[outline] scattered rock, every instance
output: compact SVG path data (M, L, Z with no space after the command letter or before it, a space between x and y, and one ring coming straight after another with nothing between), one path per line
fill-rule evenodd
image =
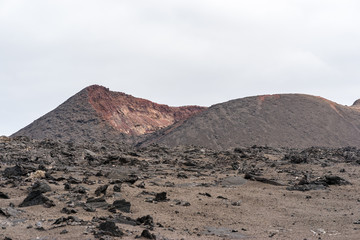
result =
M183 172L181 172L177 174L177 177L180 178L185 179L189 177Z
M27 170L26 172L25 169L21 166L17 165L13 167L6 168L3 173L3 176L9 178L20 176L25 176L27 174Z
M23 201L19 206L20 207L26 207L36 205L43 205L46 207L51 207L55 206L54 202L48 198L43 195L41 191L33 191L29 193L29 194Z
M53 225L57 225L63 223L70 224L75 222L79 223L83 221L84 220L80 220L79 218L73 216L70 216L66 217L61 217L55 220L55 223L54 221Z
M324 177L319 179L318 181L321 182L323 181L325 184L330 185L351 185L351 183L342 178L338 176L328 175L324 176Z
M113 187L113 191L116 192L121 192L121 184L115 184Z
M278 186L284 186L284 184L282 184L276 181L261 177L259 177L249 173L246 173L244 177L246 179L248 179L254 181L258 181L264 183L273 185Z
M156 235L155 234L151 234L149 230L145 229L144 229L141 234L141 237L148 239L156 239Z
M78 212L74 209L63 208L61 211L61 213L70 214L75 214Z
M99 195L103 194L105 195L106 193L107 188L108 190L109 185L107 184L108 185L103 185L98 187L95 191L95 195L97 196L101 196Z
M241 201L235 201L237 202L232 202L231 205L234 206L241 206Z
M137 185L135 185L139 188L145 189L145 182L141 182L141 183Z
M0 199L10 199L8 195L0 191Z
M99 236L106 235L117 237L122 237L124 234L116 225L114 222L110 221L108 221L101 223L98 227L100 231L95 234Z
M249 237L247 235L241 234L237 231L235 231L232 229L212 227L206 227L202 234L207 235L213 235L224 238L231 239L241 239Z
M45 182L41 181L36 181L31 188L31 191L38 191L42 193L50 192L51 191L51 187Z
M70 176L67 181L69 184L78 184L82 183L82 180L75 178L71 176Z
M5 208L0 208L0 214L6 217L16 217L20 214L24 212L24 211L16 209L12 207L9 207Z
M208 197L212 197L211 194L207 193L200 193L198 194L204 196Z
M115 200L112 205L115 208L123 212L129 213L130 212L131 204L132 203L125 201L127 200L121 199L123 200Z
M191 204L187 201L177 200L175 200L173 201L177 204L175 205L186 206L191 206Z
M83 187L85 186L78 185L76 186L75 187L71 189L71 192L75 193L86 194L89 190L90 189Z
M137 222L146 226L153 227L154 227L154 224L153 217L149 215L147 215L136 219Z
M88 198L86 202L86 204L92 208L105 208L109 207L109 205L106 201L105 198L101 197L102 198Z
M310 181L308 176L306 174L298 183L292 186L287 187L287 190L293 191L294 190L299 191L320 190L326 189L329 185L351 185L351 183L340 177L336 176L327 175L323 177L317 179L313 181Z
M167 197L167 193L165 192L159 192L161 193L157 193L155 196L155 199L154 200L158 202L161 202L168 201Z

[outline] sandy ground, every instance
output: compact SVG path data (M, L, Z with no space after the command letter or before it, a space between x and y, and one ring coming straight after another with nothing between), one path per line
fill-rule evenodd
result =
M296 164L283 161L283 153L271 153L257 160L243 157L235 161L241 166L257 170L262 178L273 180L276 184L244 179L244 170L227 164L217 164L225 156L217 154L216 159L204 154L195 154L191 159L195 166L186 166L182 160L176 158L174 154L164 155L160 159L143 153L137 158L139 162L130 166L109 164L94 166L83 164L69 167L65 166L66 170L54 167L50 172L54 180L44 179L31 179L25 180L26 176L16 180L2 176L0 183L0 191L7 195L10 199L0 199L0 208L5 209L12 205L16 212L10 216L0 215L0 239L96 239L99 222L110 221L119 215L136 219L150 214L154 222L154 228L141 224L136 226L116 222L116 226L124 233L121 239L134 239L140 236L144 229L149 229L156 239L312 239L359 239L360 233L360 165L352 162L337 162L325 165L314 162ZM327 175L335 175L349 181L352 185L331 185L323 189L306 191L291 191L286 188L302 179L303 173L308 173L312 179ZM128 213L117 210L109 211L109 207L96 207L94 212L87 212L82 206L91 197L97 197L94 190L105 184L109 185L104 197L109 206L116 200L124 199L132 204ZM43 194L55 203L55 206L48 208L41 205L18 207L29 192L29 188L38 180L48 183L52 190ZM83 186L88 190L83 194L64 189L64 185L72 177L83 181L78 184L71 184L72 189L77 186ZM120 192L114 192L114 179L125 179L129 174L138 178L134 183L122 182ZM77 216L77 221L58 224L53 224L59 217ZM161 192L166 192L166 201L154 201L155 195ZM64 207L78 211L72 214L60 213ZM102 234L99 239L119 239L121 238ZM4 161L1 166L1 170L14 166ZM111 173L95 176L100 170L104 173ZM208 163L212 163L211 167L204 167Z

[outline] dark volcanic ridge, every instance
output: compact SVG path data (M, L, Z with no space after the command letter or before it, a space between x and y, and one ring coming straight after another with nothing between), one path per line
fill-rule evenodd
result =
M250 97L238 99L223 103L214 105L178 126L163 130L155 133L139 145L145 145L151 143L160 143L168 146L187 145L197 145L217 149L225 149L238 146L247 146L258 145L263 146L304 148L314 146L333 147L360 146L360 114L358 100L353 106L349 107L337 104L324 98L301 94L279 94Z
M258 145L276 147L285 147L304 148L313 146L330 147L360 146L360 100L356 101L351 107L341 105L323 98L304 94L290 94L268 95L242 98L214 105L208 108L195 106L177 107L171 107L154 103L150 101L133 97L124 93L114 92L101 86L93 85L79 92L57 108L11 136L26 136L36 139L48 138L79 142L108 140L140 146L146 146L154 143L172 147L180 145L196 145L220 150L234 147Z

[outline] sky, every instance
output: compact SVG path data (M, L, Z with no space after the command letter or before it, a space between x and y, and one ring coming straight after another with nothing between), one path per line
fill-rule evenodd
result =
M350 105L360 97L360 1L354 0L208 0L47 0L0 0L0 135L10 135L50 111L87 86L94 84L106 86L112 90L126 93L170 106L193 105L208 106L233 99L264 94L287 93L304 93L323 97L344 105Z

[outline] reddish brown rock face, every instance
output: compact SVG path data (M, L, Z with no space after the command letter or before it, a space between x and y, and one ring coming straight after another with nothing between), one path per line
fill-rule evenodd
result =
M89 102L99 115L103 119L107 122L114 128L120 132L129 135L140 135L150 133L173 124L176 122L185 120L193 115L202 111L207 108L196 106L174 107L170 107L166 105L158 104L152 102L144 99L138 98L119 92L113 92L106 88L101 86L94 85L87 88L89 100Z

